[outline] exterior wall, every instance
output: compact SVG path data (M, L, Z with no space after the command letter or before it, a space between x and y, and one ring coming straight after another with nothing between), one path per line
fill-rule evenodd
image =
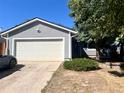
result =
M28 25L24 27L22 27L22 28L15 31L13 31L8 34L9 40L9 54L12 54L12 44L13 38L32 38L47 37L64 37L65 39L65 51L64 49L65 53L65 58L68 58L66 59L70 58L69 53L69 35L70 33L66 31L59 29L55 27L50 26L40 22L35 22L33 23Z

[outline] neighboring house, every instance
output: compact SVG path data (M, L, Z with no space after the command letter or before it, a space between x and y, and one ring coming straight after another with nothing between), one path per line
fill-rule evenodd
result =
M2 32L1 35L6 38L7 38L7 45L8 49L7 50L8 54L15 56L18 60L23 61L63 61L66 59L71 59L72 57L72 36L78 33L68 28L55 24L51 22L46 21L39 18L35 18L28 21L17 26L7 30L7 31Z

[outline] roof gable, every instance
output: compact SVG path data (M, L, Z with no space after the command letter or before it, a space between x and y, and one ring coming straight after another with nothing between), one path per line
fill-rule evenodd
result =
M11 32L15 30L25 26L34 22L38 22L37 21L50 25L64 30L70 32L74 34L78 33L77 32L69 28L62 26L59 25L45 20L39 18L36 18L32 19L28 21L16 26L5 31L0 34L3 35Z

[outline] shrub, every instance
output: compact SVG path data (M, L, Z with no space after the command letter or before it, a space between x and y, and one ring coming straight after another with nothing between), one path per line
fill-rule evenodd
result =
M82 58L78 59L80 58L76 59L71 60L73 61L65 61L64 64L63 64L65 69L73 70L78 71L86 71L95 70L99 68L98 62L94 60L85 58L80 59Z

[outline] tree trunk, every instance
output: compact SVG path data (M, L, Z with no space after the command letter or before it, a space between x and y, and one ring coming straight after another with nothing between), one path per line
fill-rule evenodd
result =
M96 47L96 60L100 60L100 48L98 47Z

